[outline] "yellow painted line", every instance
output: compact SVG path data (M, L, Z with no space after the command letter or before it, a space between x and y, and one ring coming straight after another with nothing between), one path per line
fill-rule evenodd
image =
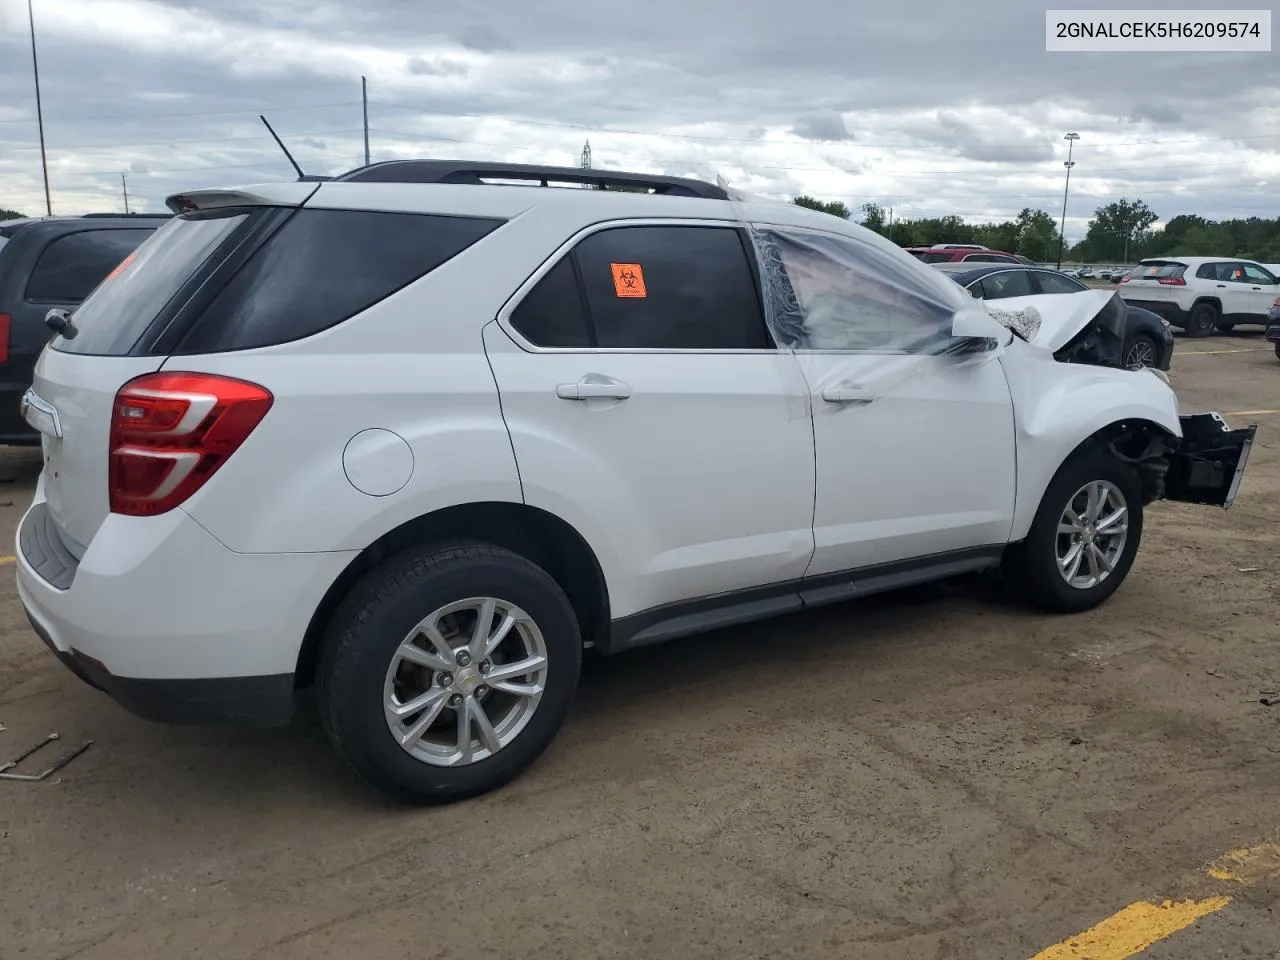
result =
M1222 415L1225 416L1239 417L1242 416L1258 416L1280 414L1280 409L1261 409L1258 410L1232 411Z
M0 565L5 565L14 564L16 561L16 557L11 555L9 556L0 556Z
M1031 960L1126 960L1206 917L1221 910L1231 902L1231 896L1222 895L1198 900L1190 899L1179 902L1165 900L1159 903L1144 901L1131 904L1083 933L1069 938L1036 954ZM1273 877L1280 877L1280 842L1268 841L1251 847L1230 851L1207 866L1206 874L1214 880L1246 887Z
M1239 348L1215 350L1175 350L1175 356L1200 355L1212 355L1233 354L1245 352L1254 352L1265 349L1269 351L1271 348L1258 348Z
M1222 909L1231 901L1230 897L1220 896L1199 900L1188 900L1178 903L1167 901L1160 903L1140 902L1132 904L1086 931L1036 954L1033 960L1125 960L1205 917Z
M1216 880L1237 883L1243 885L1250 885L1273 875L1280 874L1280 843L1264 843L1253 847L1232 851L1210 865L1207 871L1209 876Z

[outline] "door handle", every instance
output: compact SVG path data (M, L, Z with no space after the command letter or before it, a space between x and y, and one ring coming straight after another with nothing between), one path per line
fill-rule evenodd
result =
M629 385L615 379L596 374L588 374L575 383L558 384L556 388L557 398L572 400L607 399L625 400L633 394Z
M824 388L821 395L824 400L833 403L870 403L875 399L875 395L867 388L861 385L846 383Z

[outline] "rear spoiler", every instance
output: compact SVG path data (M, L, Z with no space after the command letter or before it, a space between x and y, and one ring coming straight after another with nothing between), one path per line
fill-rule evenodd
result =
M308 181L304 182L278 183L231 188L212 188L171 195L166 200L166 206L176 214L191 213L197 211L239 206L301 207L319 188L319 181Z

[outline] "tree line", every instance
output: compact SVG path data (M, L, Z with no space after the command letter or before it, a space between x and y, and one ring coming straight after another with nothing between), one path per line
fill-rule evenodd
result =
M1145 258L1168 256L1214 256L1235 257L1267 263L1280 263L1280 218L1268 219L1255 217L1217 221L1192 214L1179 214L1166 221L1160 229L1151 229L1160 217L1142 199L1130 200L1126 198L1096 208L1082 240L1074 244L1064 244L1062 255L1065 261L1089 263L1132 263ZM866 202L860 209L859 223L902 246L925 246L937 243L974 243L1027 257L1038 262L1056 262L1060 237L1057 222L1049 212L1025 208L1011 221L971 224L956 216L890 220L887 209L880 205ZM807 196L793 198L796 204L851 220L854 214L844 202L820 200Z

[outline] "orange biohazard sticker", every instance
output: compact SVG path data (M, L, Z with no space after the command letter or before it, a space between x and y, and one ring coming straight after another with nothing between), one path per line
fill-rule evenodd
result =
M611 268L616 295L621 298L647 298L647 293L641 264L630 263L611 263Z
M116 277L132 263L136 256L136 253L131 253L110 272L105 279L110 280Z

